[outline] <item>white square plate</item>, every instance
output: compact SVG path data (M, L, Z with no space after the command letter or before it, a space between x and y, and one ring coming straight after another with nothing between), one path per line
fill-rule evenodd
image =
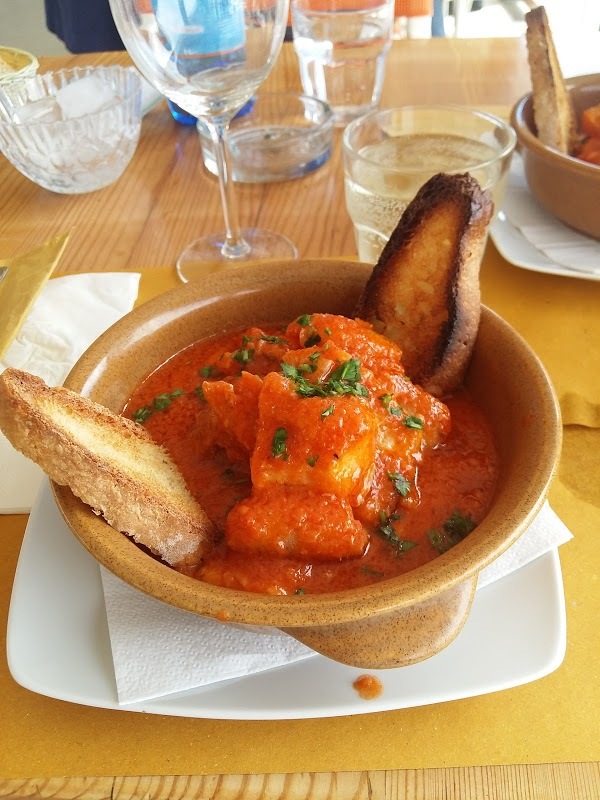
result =
M504 259L514 265L531 271L593 281L600 281L600 273L587 272L559 265L550 259L525 238L523 234L509 220L504 211L500 211L492 223L490 230L490 236L497 249Z
M557 220L538 203L529 190L525 176L522 158L515 152L511 162L503 204L490 227L490 236L503 258L516 266L536 272L595 281L600 281L600 272L597 268L597 255L599 244L593 239L571 229ZM552 245L550 252L561 253L565 263L557 263L533 242L546 242L546 247ZM521 230L516 221L529 227L532 234L536 231L534 240L530 241ZM586 267L577 268L577 263L584 263ZM583 258L582 262L576 260Z
M565 655L566 635L564 596L558 551L554 550L477 592L470 616L457 638L441 653L419 664L399 669L369 671L381 679L384 691L376 700L362 701L351 684L363 672L318 655L300 662L253 675L126 706L118 705L99 566L65 526L47 482L41 491L28 523L18 564L9 613L7 645L9 667L13 677L21 686L43 695L89 706L178 716L229 719L281 719L327 717L400 709L489 693L533 681L557 669Z

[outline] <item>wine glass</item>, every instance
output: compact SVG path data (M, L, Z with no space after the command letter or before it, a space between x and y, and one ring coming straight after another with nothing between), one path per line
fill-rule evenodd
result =
M287 21L289 0L110 0L110 7L121 38L134 63L150 83L170 100L205 123L214 145L225 228L225 233L205 235L188 246L178 258L177 273L185 283L208 273L249 260L297 258L297 251L293 243L284 236L258 228L240 229L225 139L227 128L234 115L248 102L273 66L282 45Z

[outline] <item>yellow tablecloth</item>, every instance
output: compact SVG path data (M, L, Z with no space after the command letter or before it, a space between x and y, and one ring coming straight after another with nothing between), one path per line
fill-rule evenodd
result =
M241 722L177 718L82 707L37 695L18 686L9 675L2 646L0 685L3 707L0 741L0 775L9 779L30 776L192 774L333 771L600 760L600 683L598 672L600 601L600 431L597 427L600 398L600 283L543 275L518 269L504 261L490 244L482 269L483 301L511 322L536 349L553 379L562 404L566 424L562 461L550 495L551 504L576 537L561 549L567 608L568 639L566 659L556 672L533 683L481 697L392 712L319 720ZM8 603L25 517L0 517L0 596L1 630L5 632ZM174 271L157 269L143 274L140 301L177 284Z

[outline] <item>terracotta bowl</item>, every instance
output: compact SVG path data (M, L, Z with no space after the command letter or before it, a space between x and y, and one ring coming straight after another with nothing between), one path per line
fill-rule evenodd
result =
M437 653L455 638L468 616L479 572L519 537L542 506L559 454L561 431L557 402L550 381L538 359L519 335L491 310L485 308L467 383L492 423L501 457L501 473L493 506L475 531L450 551L408 574L363 588L319 595L269 596L216 587L185 576L152 559L125 536L112 529L63 487L53 487L59 507L72 531L97 560L128 583L172 605L222 621L280 628L318 651L338 661L363 668L385 668L411 664ZM337 260L243 266L167 292L129 313L91 346L72 369L65 385L119 412L135 387L158 365L191 343L214 333L262 322L290 320L302 313L325 311L350 315L372 266Z
M533 195L543 207L561 221L582 233L600 240L600 166L595 165L567 155L543 144L538 138L533 116L532 93L520 98L511 111L511 123L517 134L519 150L523 158L526 180ZM579 121L583 109L600 103L600 74L573 77L566 82L574 105L576 116Z

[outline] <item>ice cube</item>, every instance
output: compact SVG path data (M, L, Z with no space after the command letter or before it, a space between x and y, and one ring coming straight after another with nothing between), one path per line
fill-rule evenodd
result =
M114 103L117 97L112 87L95 75L88 75L66 85L56 92L56 98L65 119L81 117L87 114L94 113L108 107Z
M63 118L60 107L54 97L47 97L39 100L30 102L20 107L14 108L14 114L15 120L18 124L22 124L42 122L52 122L60 120Z

